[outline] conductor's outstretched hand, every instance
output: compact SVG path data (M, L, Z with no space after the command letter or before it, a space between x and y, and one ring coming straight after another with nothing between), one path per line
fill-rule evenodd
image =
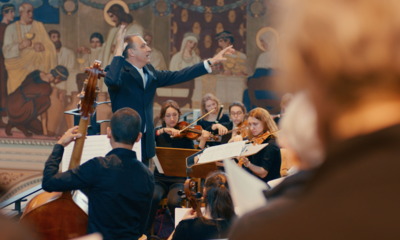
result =
M232 54L236 51L235 50L232 45L230 45L222 50L212 58L209 59L209 60L213 66L214 65L218 63L226 60L226 57L223 56L226 54Z

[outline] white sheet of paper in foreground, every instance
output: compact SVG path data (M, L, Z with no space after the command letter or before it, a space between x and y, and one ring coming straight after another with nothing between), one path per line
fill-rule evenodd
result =
M241 216L246 213L266 205L267 201L262 191L268 189L268 187L265 183L236 165L234 161L228 160L224 160L224 167L227 174L230 192L232 197L233 202L235 206L235 211L238 216Z
M205 163L218 161L226 158L230 158L238 156L240 156L243 149L245 145L245 141L237 141L239 142L234 142L206 148L201 154L197 163L198 164L203 164Z
M188 211L192 211L192 208L175 208L175 229L181 220L182 221L183 218ZM203 214L205 214L205 209L206 208L202 207L200 209Z
M234 142L220 145L206 148L199 156L199 161L195 164L202 164L211 162L220 161L224 159L229 159L241 156L249 156L255 154L268 145L268 143L256 145L249 143L246 144L247 141L240 141L238 142Z
M91 135L86 137L84 144L81 160L81 164L95 157L101 156L105 156L108 152L112 150L112 148L110 144L110 140L108 139L106 135ZM62 160L62 168L61 166L62 171L68 170L70 160L75 142L71 142L64 150L64 154ZM140 142L135 143L132 150L136 152L136 155L139 161L141 161L141 140Z

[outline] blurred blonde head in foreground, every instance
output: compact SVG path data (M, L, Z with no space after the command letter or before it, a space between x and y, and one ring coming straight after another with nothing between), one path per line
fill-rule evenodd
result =
M400 114L393 115L393 106L400 103L400 15L398 11L400 7L400 0L307 0L306 2L293 0L283 0L282 5L282 13L280 18L281 46L281 73L277 82L284 91L297 91L303 89L309 89L312 102L316 108L319 134L324 145L343 138L376 130L372 126L383 125L384 113L392 115L392 121L400 121ZM366 120L356 122L349 119L352 114L356 114ZM388 119L386 125L392 124Z

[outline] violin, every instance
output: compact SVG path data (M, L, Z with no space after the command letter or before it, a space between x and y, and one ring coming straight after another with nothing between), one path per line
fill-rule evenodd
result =
M271 134L269 131L268 131L264 132L264 133L257 136L255 136L249 141L253 143L253 145L257 145L262 144L263 141L268 138Z
M185 121L181 121L180 123L179 121L175 128L178 128L176 129L180 130L180 135L175 137L181 138L185 137L189 139L194 140L200 137L202 134L203 129L202 128L200 125L192 125ZM213 139L217 138L218 140L218 136L215 136L211 134L209 139Z
M254 136L249 142L253 143L253 145L258 145L263 143L265 139L266 139L272 134L268 131L265 132L257 136ZM240 167L242 167L244 164L245 157L239 157L238 160L238 164L236 164Z
M236 135L241 135L243 139L248 137L248 124L247 120L245 120L236 127L231 130L230 130L224 135L231 133L236 133Z
M180 130L180 135L176 137L181 138L185 137L192 140L196 139L201 136L203 128L199 125L192 125L191 127L189 123L185 121L181 121L180 123L179 121L175 127L176 129Z

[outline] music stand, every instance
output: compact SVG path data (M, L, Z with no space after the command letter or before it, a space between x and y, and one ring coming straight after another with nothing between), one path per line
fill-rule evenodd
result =
M186 170L186 157L187 157L199 151L200 150L192 149L175 148L161 147L156 147L156 155L163 171L165 176L187 177Z
M199 164L198 166L195 162L195 158L205 150L202 150L186 158L186 169L188 176L195 178L206 178L209 173L217 170L217 167L215 162L208 163L204 164Z
M163 171L166 176L186 177L201 178L205 178L208 174L208 173L212 171L217 170L215 163L205 164L191 167L187 167L187 158L199 152L199 150L195 149L172 148L162 147L156 147L156 155Z

